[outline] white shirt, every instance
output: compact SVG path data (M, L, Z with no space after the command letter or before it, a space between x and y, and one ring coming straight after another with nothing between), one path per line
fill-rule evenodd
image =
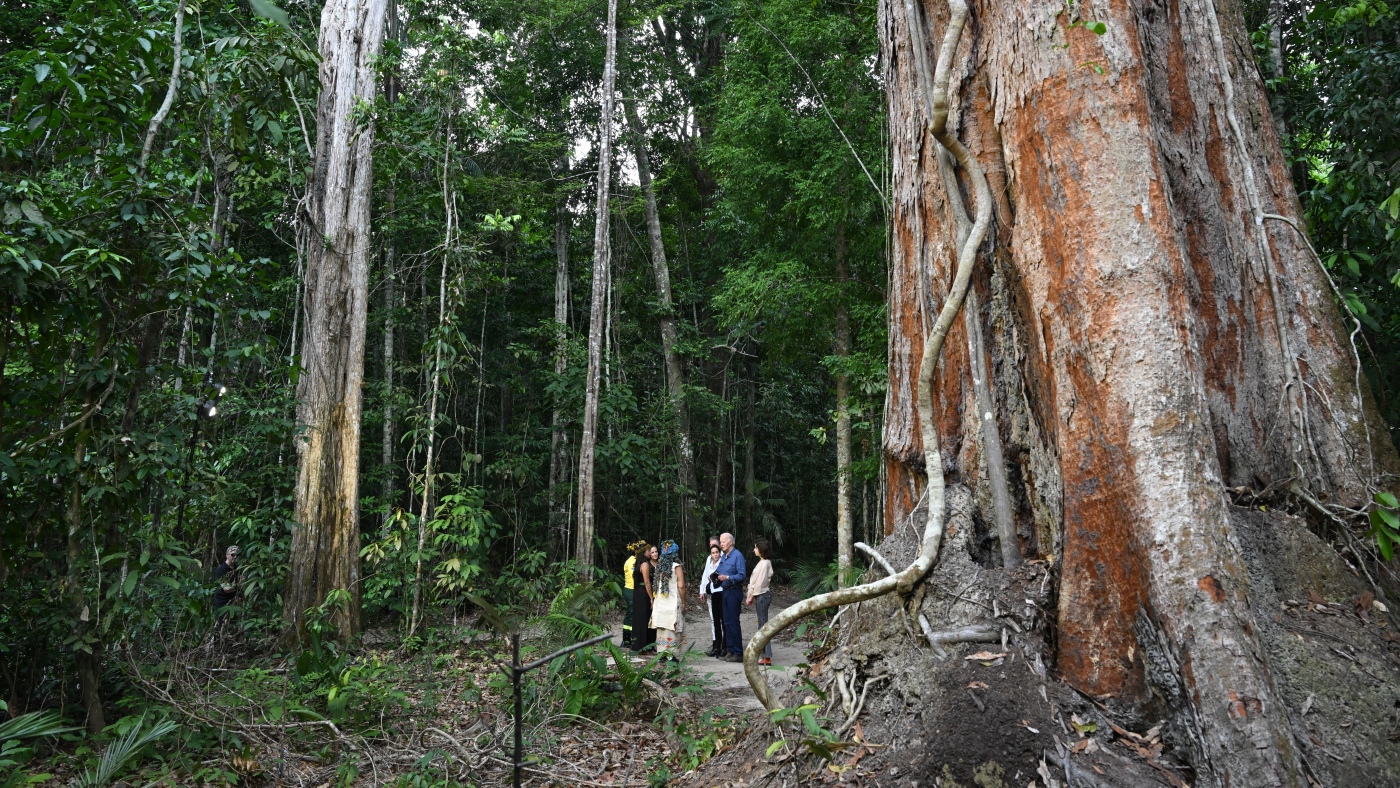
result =
M712 555L706 559L705 567L701 576L701 581L698 585L698 594L702 596L708 593L713 594L722 592L722 586L717 583L711 587L706 581L716 569L719 562Z

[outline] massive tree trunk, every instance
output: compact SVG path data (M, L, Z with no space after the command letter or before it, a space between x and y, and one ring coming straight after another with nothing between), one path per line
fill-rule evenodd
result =
M951 123L988 172L994 198L995 230L984 249L991 383L997 392L994 419L1008 440L1027 548L1059 566L1057 668L1067 683L1119 710L1167 715L1179 741L1189 742L1201 785L1302 785L1300 751L1258 637L1240 545L1229 516L1226 488L1301 485L1329 503L1359 506L1395 457L1355 363L1327 280L1294 228L1275 218L1300 215L1238 6L1224 0L1065 5L1061 0L980 1L958 51ZM955 223L925 124L904 3L881 0L881 30L893 145L894 225L885 452L887 532L920 514L924 454L915 396L927 309L938 310L948 290L957 249ZM966 334L949 338L934 382L934 417L944 441L943 472L950 480L979 485L978 422ZM923 6L930 28L940 32L949 14L942 0ZM921 303L919 271L928 270L927 304ZM1099 36L1080 19L1107 26Z
M306 611L321 604L333 590L348 594L331 619L346 640L359 629L359 553L358 486L361 405L367 313L373 128L355 108L357 103L374 101L377 90L373 61L378 56L383 38L387 0L330 0L323 9L319 42L321 94L318 102L316 152L306 220L311 226L307 261L302 371L298 384L298 424L304 432L298 442L299 465L296 492L296 520L283 615L293 637L302 635Z
M602 90L602 104L599 127L599 166L598 170L593 272L588 348L588 363L578 469L578 513L575 554L579 567L586 572L592 568L595 528L594 505L594 468L601 373L607 298L610 287L610 222L609 207L616 64L616 24L617 0L609 0L606 28L606 48Z
M697 521L695 462L688 407L684 395L684 373L680 354L676 347L677 333L675 312L672 300L670 276L648 156L645 131L636 110L634 98L624 98L624 109L632 140L638 171L639 183L644 199L644 211L658 295L659 317L669 399L677 433L677 456L682 520L681 543L688 545Z

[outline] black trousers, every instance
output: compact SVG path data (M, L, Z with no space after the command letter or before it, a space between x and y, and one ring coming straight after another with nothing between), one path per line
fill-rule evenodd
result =
M722 593L712 593L708 595L710 617L712 628L712 650L722 651L724 646L724 629Z

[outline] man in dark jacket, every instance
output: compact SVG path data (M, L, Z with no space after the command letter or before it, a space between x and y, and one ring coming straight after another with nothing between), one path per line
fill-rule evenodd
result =
M215 580L217 584L213 598L214 610L218 611L233 602L238 595L240 581L237 566L240 549L236 546L229 546L226 551L225 561L218 566L215 571Z

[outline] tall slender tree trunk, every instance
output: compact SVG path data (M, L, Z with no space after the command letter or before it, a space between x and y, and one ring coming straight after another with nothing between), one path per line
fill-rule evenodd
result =
M595 536L594 466L598 424L599 394L606 315L606 301L610 283L610 220L609 208L617 37L616 32L617 0L609 0L599 133L599 161L595 226L593 273L584 412L582 422L578 471L578 516L576 536L575 557L580 568L589 573L593 565L593 544Z
M567 490L569 473L568 458L568 438L561 403L556 399L551 416L551 446L548 496L550 504L550 538L553 556L566 557L569 538L568 497ZM568 367L568 331L570 292L569 269L569 241L571 233L571 219L566 201L561 197L556 203L555 245L556 251L556 271L554 297L554 317L556 329L554 357L554 373L559 379L565 375ZM567 169L567 157L561 161Z
M837 497L838 585L844 588L853 559L853 529L851 464L852 460L852 434L849 408L850 386L849 377L845 369L839 369L835 375L837 404L836 411ZM833 354L844 361L851 356L852 340L849 312L846 300L846 292L849 280L848 245L844 224L838 224L835 250L836 276L839 290L837 294Z
M669 399L677 437L677 456L682 522L681 543L687 545L697 522L695 463L688 408L684 394L684 371L680 354L676 347L677 337L676 319L671 290L671 283L647 149L645 131L636 110L635 99L624 97L624 109L632 138L640 186L644 198L645 216L658 296L659 317Z
M383 476L383 499L385 506L385 523L394 515L394 504L396 467L394 461L394 438L396 430L394 411L395 339L395 323L393 311L396 305L396 249L391 240L385 251L385 310L383 346L384 394L381 457L381 464ZM392 211L394 203L392 192L388 203Z
M394 514L394 503L396 468L394 462L394 440L396 429L394 414L395 338L394 310L396 306L397 289L396 284L397 249L393 237L386 238L384 257L385 309L383 347L384 391L381 456L383 479L382 497L385 507L385 524ZM386 40L397 41L399 33L397 0L388 0ZM398 92L397 74L391 72L385 76L384 96L387 103L393 105L397 100ZM396 188L391 184L386 198L386 212L391 218L396 212Z
M331 615L340 637L348 641L359 629L359 571L358 472L369 265L373 127L355 105L373 101L378 88L373 65L383 40L387 0L329 0L323 9L319 42L321 94L318 101L316 152L306 220L312 226L307 254L306 315L302 354L303 371L298 384L299 465L296 492L296 517L283 615L292 637L302 636L306 611L322 604L333 590L347 593L346 602Z
M418 624L422 605L423 564L422 557L426 542L427 524L432 514L436 427L438 411L440 383L442 375L442 351L444 339L441 333L447 322L447 314L445 309L448 253L445 249L442 262L439 295L438 335L434 342L434 355L430 386L427 443L424 470L423 498L417 532L417 550L411 612L408 632L409 636L413 635ZM448 210L448 238L452 235L451 208L449 203Z
M989 347L1001 421L1027 424L1012 455L1022 463L1023 495L1050 536L1038 545L1060 567L1056 637L1058 672L1074 687L1124 712L1167 713L1169 735L1188 746L1199 785L1304 785L1299 744L1258 634L1246 570L1224 488L1300 482L1330 502L1357 507L1396 459L1366 387L1358 378L1326 277L1294 229L1274 218L1300 215L1237 4L1215 0L1066 7L1062 0L975 1L970 31L956 57L976 66L958 70L952 105L960 132L991 180L995 230L987 241L1000 272L988 301L1008 327ZM946 24L946 5L881 0L880 21L893 150L893 247L885 449L887 529L915 514L925 472L915 390L924 335L919 273L927 269L931 303L943 299L958 244L933 145L926 138L920 89L910 53L910 8L923 8L935 32ZM934 419L941 435L975 435L978 414L966 337L950 337L934 381ZM932 472L976 479L978 454L965 439ZM1076 13L1105 23L1103 36L1072 23Z
M67 573L68 599L73 618L78 648L75 652L82 704L87 716L86 727L89 733L96 735L105 728L105 719L99 689L103 644L95 626L94 614L84 592L83 563L83 523L82 486L79 481L82 476L90 430L84 427L78 433L74 441L74 468L66 513L67 537ZM83 410L92 407L92 397L85 399ZM100 589L96 602L100 605Z
M756 399L757 379L759 372L754 363L747 385L744 427L744 441L745 445L743 498L745 542L749 542L758 536L755 526L755 516L757 505L756 489L757 483L755 466L756 436Z

